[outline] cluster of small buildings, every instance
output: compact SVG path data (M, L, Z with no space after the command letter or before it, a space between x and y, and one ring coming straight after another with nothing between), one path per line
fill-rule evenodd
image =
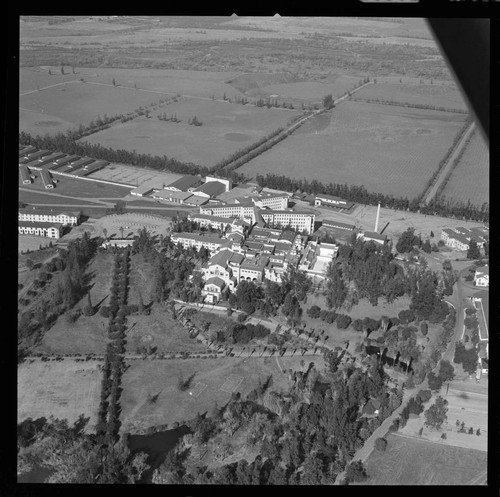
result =
M32 146L27 146L19 145L19 164L21 179L23 184L30 184L34 178L32 170L39 171L43 183L45 188L50 189L54 188L54 182L52 175L58 175L70 177L80 177L87 176L92 173L107 166L109 162L88 157L82 157L75 155L70 155L60 152L54 152L47 150L39 150Z
M475 240L479 248L483 248L489 237L489 230L485 227L475 227L471 228L457 227L459 228L451 229L447 228L442 230L441 238L445 243L449 247L464 251L468 249L471 240Z
M18 214L18 228L19 234L25 234L53 238L57 239L61 237L64 226L75 226L80 223L81 213L77 212L65 212L49 210L20 208Z

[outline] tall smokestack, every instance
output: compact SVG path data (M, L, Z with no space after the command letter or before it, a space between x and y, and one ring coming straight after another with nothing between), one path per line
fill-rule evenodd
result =
M376 220L374 232L378 232L378 228L380 212L380 203L379 201L378 206Z

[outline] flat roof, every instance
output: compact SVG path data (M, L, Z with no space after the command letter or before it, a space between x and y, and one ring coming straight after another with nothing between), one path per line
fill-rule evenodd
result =
M199 187L194 190L193 193L198 193L196 192L204 193L211 196L215 196L225 191L226 189L226 185L218 181L211 181L206 183Z
M316 194L316 198L321 199L333 200L342 202L347 203L347 200L341 198L336 196L325 194Z
M207 198L201 197L195 194L193 194L186 200L186 204L190 205L199 206L200 206L206 203L207 202Z
M219 222L224 222L230 224L234 223L234 218L228 218L215 216L207 214L193 213L192 213L188 215L189 220L190 219L202 219L210 221Z
M46 209L38 209L20 208L19 211L20 214L24 214L45 215L64 215L78 217L80 214L80 212L74 211L54 211Z
M387 239L386 235L383 235L376 232L368 231L364 231L363 236L369 238L381 240L385 240L384 241Z
M168 187L165 188L176 188L182 191L184 191L196 184L202 181L199 177L190 175L186 175L178 179L172 183L166 186Z
M187 233L184 232L180 233L172 233L170 238L181 238L194 240L208 243L221 244L225 243L228 241L221 238L210 236L203 235L192 233Z
M141 185L136 188L132 189L130 193L133 194L146 194L152 191L153 191L153 187L146 185Z
M342 228L354 229L355 225L342 222L334 220L328 219L326 219L322 221L322 225L331 226L338 226Z
M158 198L167 200L170 199L175 199L184 200L192 196L192 194L188 192L183 192L164 190L159 190L153 194L153 198Z

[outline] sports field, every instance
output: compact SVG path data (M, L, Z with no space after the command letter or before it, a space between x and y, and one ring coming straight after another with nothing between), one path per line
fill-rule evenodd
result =
M91 429L95 426L100 395L100 390L102 374L98 369L98 363L93 361L85 362L78 362L68 359L46 362L36 359L32 363L28 360L18 366L18 383L17 392L18 396L17 413L17 418L19 422L29 417L33 418L53 416L60 419L67 419L71 425L82 414L90 418L87 429Z
M268 172L298 178L316 179L323 182L344 183L364 186L370 191L412 198L419 194L449 147L463 123L465 115L449 113L345 101L330 112L309 121L290 136L239 169L241 173L251 176Z
M363 88L353 96L353 100L362 99L377 99L411 104L426 105L454 109L467 110L467 105L460 91L453 85L424 84L414 83L410 84L406 83L392 83L380 82L380 83L369 85Z
M297 115L298 111L271 108L271 109L218 101L184 98L153 113L151 118L141 117L94 134L82 139L91 144L100 144L105 147L118 148L167 157L206 166L212 166L227 155L249 145L278 128L285 126L288 120ZM157 115L164 112L169 116L174 115L182 121L178 123L157 120ZM201 122L201 126L188 125L188 121L195 116Z
M215 403L222 407L231 397L229 390L240 392L244 396L257 386L259 379L264 382L269 375L273 375L272 390L279 390L287 385L288 379L285 373L289 368L299 369L300 358L250 358L244 359L224 357L215 359L185 359L146 361L130 361L130 366L123 375L123 391L121 399L122 411L121 419L124 432L167 423L170 427L174 421L183 421L193 418L197 412L201 414L212 409ZM176 387L180 376L185 380L194 374L191 385L193 395L188 394L190 390L182 392ZM323 358L310 358L317 364L317 368L323 368L324 362ZM149 396L159 393L158 400L153 404L148 401Z
M102 169L94 172L89 175L90 178L100 179L139 186L145 184L160 188L173 182L183 176L182 174L160 172L154 170L113 163Z
M487 460L486 452L447 445L445 440L436 443L416 438L409 438L396 434L391 434L387 437L388 445L385 452L373 451L366 462L365 466L369 478L361 483L365 485L473 485L484 484L486 480Z
M457 166L454 169L442 193L443 195L452 200L466 202L470 200L472 204L480 206L485 202L489 202L489 185L490 160L489 147L480 132L476 129L473 136Z

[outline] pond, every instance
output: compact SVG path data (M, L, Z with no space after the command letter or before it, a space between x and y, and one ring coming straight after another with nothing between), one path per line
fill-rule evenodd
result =
M129 448L132 453L138 451L146 452L149 456L148 462L152 468L149 471L145 472L142 479L144 483L150 483L152 478L153 471L159 467L164 461L168 452L175 447L177 443L183 436L192 432L185 424L177 428L147 435L130 435L129 440Z

